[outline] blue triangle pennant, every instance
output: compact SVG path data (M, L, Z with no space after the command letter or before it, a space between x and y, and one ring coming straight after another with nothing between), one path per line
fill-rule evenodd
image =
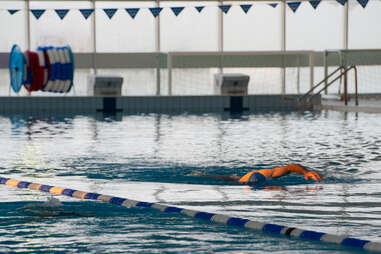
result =
M94 9L79 9L79 10L85 19L89 19L88 18L94 11Z
M198 12L201 13L201 12L205 6L197 6L195 7Z
M369 0L357 0L358 4L359 3L364 9L368 3Z
M63 20L65 16L66 16L69 11L69 9L55 9L55 11L61 20Z
M44 9L32 9L30 10L37 20L41 17L46 10Z
M320 4L321 0L316 0L318 1L315 0L313 1L309 1L311 5L315 10L319 4Z
M156 8L149 8L149 10L150 10L152 14L155 18L159 15L163 8L159 7L154 7Z
M242 4L244 5L240 5L240 6L245 13L247 14L249 10L252 6L251 4Z
M132 19L134 19L140 9L138 8L127 8L125 9L128 14L130 15Z
M10 14L11 15L12 15L19 11L19 9L8 9L8 11Z
M301 2L289 2L287 3L291 10L295 13L299 6L300 6Z
M344 6L346 4L347 0L336 0L337 2Z
M111 9L103 9L106 14L109 18L111 20L115 13L116 13L117 9L113 8Z
M279 3L271 3L268 5L274 8L276 8L278 4Z
M176 17L177 16L178 16L184 8L185 7L171 7L172 10Z
M219 5L218 7L226 14L227 14L231 7L231 5Z

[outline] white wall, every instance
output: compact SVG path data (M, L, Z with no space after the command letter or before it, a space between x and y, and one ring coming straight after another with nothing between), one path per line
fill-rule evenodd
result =
M302 2L295 14L287 5L286 10L286 50L315 50L338 49L343 48L344 23L343 21L344 7L338 3L333 1L322 1L315 10L309 2Z
M218 50L218 15L217 2L163 2L160 6L164 8L160 15L160 28L161 50L165 52L172 51L214 51ZM176 17L169 7L185 7L184 10ZM200 14L195 8L195 6L203 6L208 5L211 7L205 7Z
M26 5L24 1L1 1L0 10L0 29L1 33L0 40L0 52L10 52L13 44L18 44L21 48L25 49L27 46L26 19L26 11L20 11L12 15L10 15L7 9L25 9Z
M30 9L47 9L43 15L38 20L30 13L31 37L31 49L34 50L39 46L59 46L70 45L74 52L93 52L92 29L91 31L92 23L92 15L86 21L78 10L80 8L91 8L91 4L89 2L55 1L34 1L30 3ZM71 9L62 21L53 9Z
M96 5L96 43L98 52L151 52L156 50L156 20L147 8L156 6L155 2L124 2L98 1ZM213 51L218 49L218 16L220 12L217 2L161 2L163 9L160 15L160 45L162 51ZM53 45L58 46L68 44L77 52L93 52L92 29L94 14L86 21L78 10L80 8L91 8L92 4L87 1L31 1L30 8L36 9L43 8L47 10L39 20L30 15L31 49L41 45ZM295 14L286 6L286 50L321 50L342 48L344 44L344 7L335 1L322 1L315 11L308 2L303 2ZM223 14L224 50L281 50L281 5L273 8L264 2L246 2L253 4L247 15L243 12L239 5L245 2L223 2L233 4L228 14ZM381 31L378 27L381 21L381 1L375 0L370 0L365 10L354 0L350 0L349 17L349 48L381 48ZM26 25L26 4L22 1L1 1L0 12L0 30L3 35L0 39L0 52L8 52L14 43L19 44L25 50L27 46ZM60 20L54 10L56 8L62 9L67 8L72 9L63 20ZM120 8L111 21L101 8ZM131 18L123 8L141 8L135 19ZM175 6L186 6L177 18L169 8ZM10 15L6 9L23 9L14 15ZM193 6L206 5L202 12L198 13Z
M154 2L111 2L107 1L103 2L100 1L96 3L96 30L97 52L155 52L155 20L148 8L155 6ZM119 8L112 19L110 20L103 10L103 8ZM124 8L141 8L141 9L133 20Z
M380 26L381 22L381 1L370 0L365 9L360 5L355 2L351 2L349 10L349 48L357 49L372 48L381 48L381 30Z
M246 15L239 5L246 3L242 2L229 2L233 5L228 13L223 15L224 19L224 50L228 51L251 50L281 50L281 6L279 5L275 8L272 7L265 3L254 3Z

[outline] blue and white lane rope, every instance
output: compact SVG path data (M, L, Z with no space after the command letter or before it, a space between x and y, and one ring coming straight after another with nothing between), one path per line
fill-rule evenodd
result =
M381 252L381 243L358 239L344 236L328 234L320 232L306 230L274 224L266 224L261 222L218 214L187 209L155 203L138 201L129 199L76 190L67 188L45 185L1 177L0 178L0 184L19 188L23 188L45 192L57 195L62 195L77 198L84 200L86 199L102 201L108 203L114 204L128 208L133 207L140 207L153 208L163 212L184 214L191 217L220 223L233 226L255 229L266 233L270 233L280 235L285 235L307 240L313 240L330 243L334 243L349 247L353 247L375 252Z

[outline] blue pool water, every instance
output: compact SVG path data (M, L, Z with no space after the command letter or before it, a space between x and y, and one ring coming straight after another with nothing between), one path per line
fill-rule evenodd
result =
M263 113L244 115L214 114L194 115L163 115L157 114L105 116L101 115L68 115L0 116L0 176L21 180L66 187L144 201L163 203L181 207L323 232L344 235L381 242L381 115L332 112L332 111L299 113ZM81 201L67 197L57 197L68 214L48 216L30 214L22 207L45 202L51 194L18 189L0 185L0 252L66 253L71 252L102 253L121 253L132 252L145 253L208 252L259 253L267 252L288 253L356 253L360 251L339 246L270 235L253 230L238 228L207 222L177 214L166 214L153 209L119 207L114 205L92 201ZM209 180L185 175L195 170L215 174L243 174L250 170L274 167L291 163L300 163L323 174L325 178L322 183L307 182L301 175L289 175L280 179L271 180L265 188L257 188Z

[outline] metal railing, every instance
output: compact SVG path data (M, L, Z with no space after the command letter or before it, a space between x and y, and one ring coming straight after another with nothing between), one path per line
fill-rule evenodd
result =
M300 108L302 104L306 107L309 107L311 101L314 96L318 95L325 90L339 79L343 77L344 79L344 91L343 98L345 105L348 105L349 98L348 94L347 73L352 69L354 70L355 88L355 105L357 106L359 105L358 100L358 90L357 73L357 69L355 65L353 65L349 67L344 66L340 66L318 83L309 90L302 96L298 98L298 104ZM339 73L338 74L334 79L329 81L329 79L335 75L335 74ZM320 88L321 89L316 92L313 91L320 87ZM323 88L321 86L324 84Z

